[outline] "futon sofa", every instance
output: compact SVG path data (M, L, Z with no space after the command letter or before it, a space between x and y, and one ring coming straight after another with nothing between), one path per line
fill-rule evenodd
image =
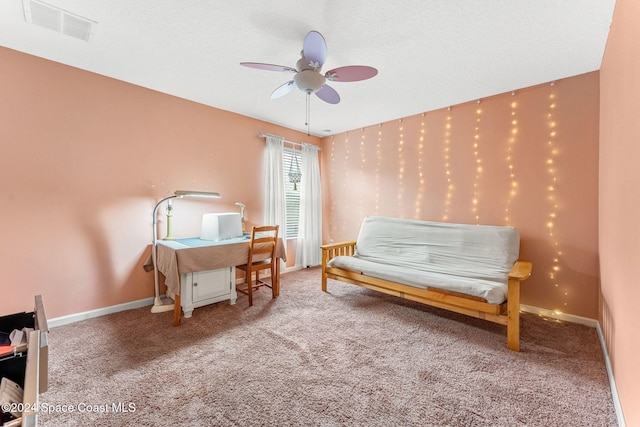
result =
M532 266L530 262L518 260L520 239L518 231L512 227L445 223L375 216L366 216L363 221L356 241L327 244L322 246L322 290L326 292L328 279L354 284L385 293L505 325L507 330L507 347L519 352L519 324L520 282L530 277Z

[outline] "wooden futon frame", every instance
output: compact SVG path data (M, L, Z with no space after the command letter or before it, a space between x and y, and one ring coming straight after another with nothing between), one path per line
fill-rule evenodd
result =
M322 291L327 292L327 279L334 279L410 300L504 325L507 327L507 345L510 350L519 351L520 327L519 323L520 299L520 282L528 278L531 274L532 264L527 261L517 261L508 275L508 289L507 300L501 304L491 304L480 298L457 293L430 288L423 289L365 275L357 271L328 266L329 261L336 256L353 256L355 252L356 241L345 242L322 245Z

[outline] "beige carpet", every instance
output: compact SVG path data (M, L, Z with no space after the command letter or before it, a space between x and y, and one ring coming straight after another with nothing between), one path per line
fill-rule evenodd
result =
M330 281L328 294L320 291L320 269L314 268L283 275L280 298L271 301L269 289L258 290L251 309L242 295L235 306L221 303L197 309L179 328L171 326L172 313L151 314L148 308L127 311L53 329L50 334L50 386L40 398L50 409L39 418L42 426L456 426L616 426L616 421L602 354L595 329L579 325L552 321L523 313L521 353L507 351L504 327L376 293L356 286ZM64 412L53 405L68 405L74 412Z

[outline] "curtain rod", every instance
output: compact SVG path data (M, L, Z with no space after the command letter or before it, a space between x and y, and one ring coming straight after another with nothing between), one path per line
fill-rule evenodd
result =
M306 146L310 146L315 148L319 151L321 151L321 148L313 144L295 142L286 140L283 138L283 142L286 143L296 146L301 146L299 147ZM269 137L282 138L282 137L273 134L267 133L260 133L259 136L260 137L264 138Z

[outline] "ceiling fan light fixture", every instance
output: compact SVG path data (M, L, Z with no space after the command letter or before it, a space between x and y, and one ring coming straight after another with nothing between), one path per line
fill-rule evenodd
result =
M297 87L302 91L306 93L314 93L321 89L324 85L326 81L325 77L319 73L313 70L304 70L299 72L292 77Z

